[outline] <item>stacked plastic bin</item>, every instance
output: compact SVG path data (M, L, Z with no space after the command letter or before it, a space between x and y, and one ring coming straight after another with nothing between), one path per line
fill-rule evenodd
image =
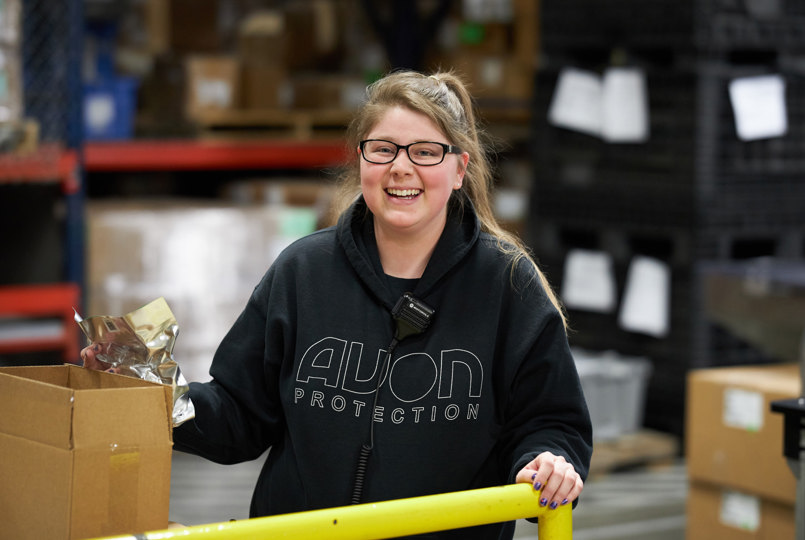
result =
M729 262L762 257L805 260L804 161L798 157L805 133L804 79L805 39L805 5L799 2L705 0L680 2L665 0L619 0L603 3L592 0L543 0L541 7L542 62L536 78L532 137L535 172L527 239L554 284L561 290L568 253L576 249L599 250L611 256L618 295L624 291L630 262L639 255L661 260L670 270L670 298L668 334L659 337L623 329L615 311L608 313L569 309L572 343L581 347L650 358L653 367L646 404L646 426L682 434L686 374L691 368L780 361L709 320L703 300L703 266L709 261ZM548 114L561 72L570 67L601 74L609 67L637 68L644 74L648 95L649 137L645 142L613 143L550 123ZM783 135L753 140L739 138L728 86L735 79L770 73L784 80L788 128Z

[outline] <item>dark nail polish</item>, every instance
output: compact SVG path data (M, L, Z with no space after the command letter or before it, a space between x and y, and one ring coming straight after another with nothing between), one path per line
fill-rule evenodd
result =
M569 503L569 501L566 497L561 503L561 505L565 505Z
M533 473L531 478L532 482L534 481L537 475L537 473Z
M546 498L543 498L539 500L540 506L544 507L546 506L548 502Z
M534 487L534 489L538 491L539 490L541 489L542 485L540 482L536 482L533 487Z
M552 501L550 505L550 509L556 509L558 507L558 503L556 501Z

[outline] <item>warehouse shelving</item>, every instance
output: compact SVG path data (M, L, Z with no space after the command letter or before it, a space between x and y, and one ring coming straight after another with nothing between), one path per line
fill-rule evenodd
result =
M84 166L87 173L114 172L182 171L257 169L309 169L338 165L346 155L342 141L291 141L277 140L255 141L209 141L192 139L178 140L135 140L112 142L91 142L84 145Z
M36 182L56 182L60 183L65 194L73 194L77 192L80 184L78 166L77 155L75 151L65 150L55 144L43 145L34 152L20 155L8 154L0 154L0 184Z
M80 306L80 286L71 282L60 283L0 285L0 354L10 354L40 351L60 350L65 362L75 362L78 357L79 340L72 319L74 309ZM33 152L21 155L0 155L0 184L41 183L59 183L64 196L73 196L78 192L80 184L77 152L65 150L56 144L45 144Z
M80 332L72 320L73 308L80 309L82 301L83 257L83 173L81 164L80 95L80 66L83 11L82 1L26 0L19 3L21 10L21 33L17 51L20 65L23 108L18 112L20 121L36 126L36 140L26 147L0 153L0 200L3 204L2 234L4 241L4 262L0 284L0 363L48 363L56 361L77 362Z
M73 363L78 362L79 339L73 319L74 313L73 308L78 307L80 300L80 290L77 284L71 283L7 286L0 287L0 344L0 354L8 354L55 350L61 351L64 362Z

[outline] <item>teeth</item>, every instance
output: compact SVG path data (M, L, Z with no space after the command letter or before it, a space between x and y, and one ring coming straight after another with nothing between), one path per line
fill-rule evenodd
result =
M401 197L409 197L414 196L419 194L420 190L416 189L392 189L390 188L386 191L391 195Z

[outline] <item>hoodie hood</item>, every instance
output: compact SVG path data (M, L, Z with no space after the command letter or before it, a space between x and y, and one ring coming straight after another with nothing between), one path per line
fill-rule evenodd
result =
M375 297L391 311L398 298L387 285L380 261L374 234L373 216L361 195L340 217L337 226L338 241L345 251L348 259L358 276ZM433 289L474 247L480 235L480 224L470 200L460 192L461 201L455 197L450 200L446 224L423 274L412 293L419 298L426 298Z

